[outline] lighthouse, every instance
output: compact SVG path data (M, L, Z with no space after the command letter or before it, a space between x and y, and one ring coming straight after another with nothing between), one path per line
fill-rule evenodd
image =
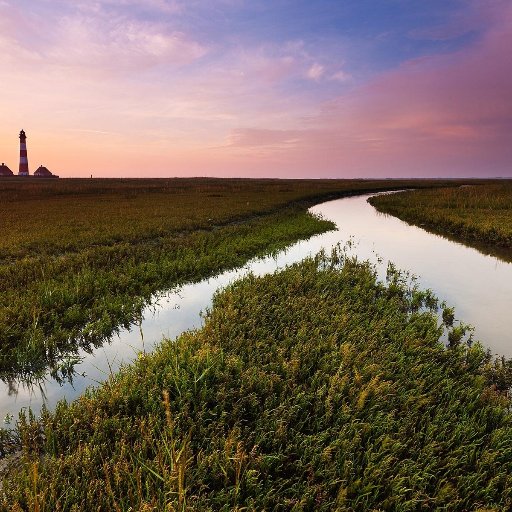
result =
M27 154L26 141L26 135L24 131L25 130L21 130L19 135L20 143L20 156L19 171L18 176L29 176L29 171Z

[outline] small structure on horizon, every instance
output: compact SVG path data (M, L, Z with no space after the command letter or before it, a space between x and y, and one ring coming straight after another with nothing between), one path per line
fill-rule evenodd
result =
M34 172L34 177L54 178L58 178L60 176L55 175L47 168L42 165Z
M9 177L14 175L14 174L9 167L4 164L6 163L2 163L0 166L0 177Z
M20 145L20 156L19 169L18 176L29 176L29 172L28 159L26 143L26 135L23 129L19 133Z

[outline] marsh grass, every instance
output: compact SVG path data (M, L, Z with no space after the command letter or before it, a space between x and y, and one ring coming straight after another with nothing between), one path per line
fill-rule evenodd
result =
M497 256L512 262L512 181L508 180L498 183L486 184L475 186L454 187L432 190L418 190L369 198L369 202L381 212L393 215L403 220L476 247L484 252L492 252L495 248Z
M509 510L512 505L512 418L506 381L501 387L496 375L506 376L506 362L494 362L478 343L466 343L464 337L447 349L439 340L444 328L455 329L448 310L445 327L438 322L438 303L431 293L418 290L395 268L390 268L387 283L378 283L374 267L336 252L329 257L322 254L270 276L245 278L217 294L203 328L162 344L153 354L146 355L73 403L60 402L54 412L43 411L41 419L21 414L15 432L24 454L18 471L4 483L1 510L120 510L269 510L426 511Z

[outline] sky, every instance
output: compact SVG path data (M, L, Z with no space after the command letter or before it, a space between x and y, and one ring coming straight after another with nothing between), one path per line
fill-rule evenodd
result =
M19 130L25 129L31 173L41 164L63 177L149 177L200 176L305 178L462 177L512 177L512 0L73 0L0 0L0 160L17 173L19 156Z

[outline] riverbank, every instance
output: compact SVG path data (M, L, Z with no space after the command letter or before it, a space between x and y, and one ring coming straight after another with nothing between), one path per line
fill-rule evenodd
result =
M378 284L372 266L337 255L308 260L269 277L243 279L218 295L203 329L164 343L154 354L145 356L72 404L61 403L53 413L45 412L40 421L30 417L17 423L24 454L17 474L3 487L2 510L98 510L166 510L334 510L506 510L512 505L512 418L499 365L493 366L482 348L451 335L452 348L444 349L437 317L437 302L431 293L412 289L401 274L391 269L387 284ZM447 328L457 333L446 314Z
M489 253L508 261L512 261L512 180L503 180L502 182L474 187L470 186L432 190L419 190L371 198L369 201L378 211L395 216L409 223L474 247L485 253Z

